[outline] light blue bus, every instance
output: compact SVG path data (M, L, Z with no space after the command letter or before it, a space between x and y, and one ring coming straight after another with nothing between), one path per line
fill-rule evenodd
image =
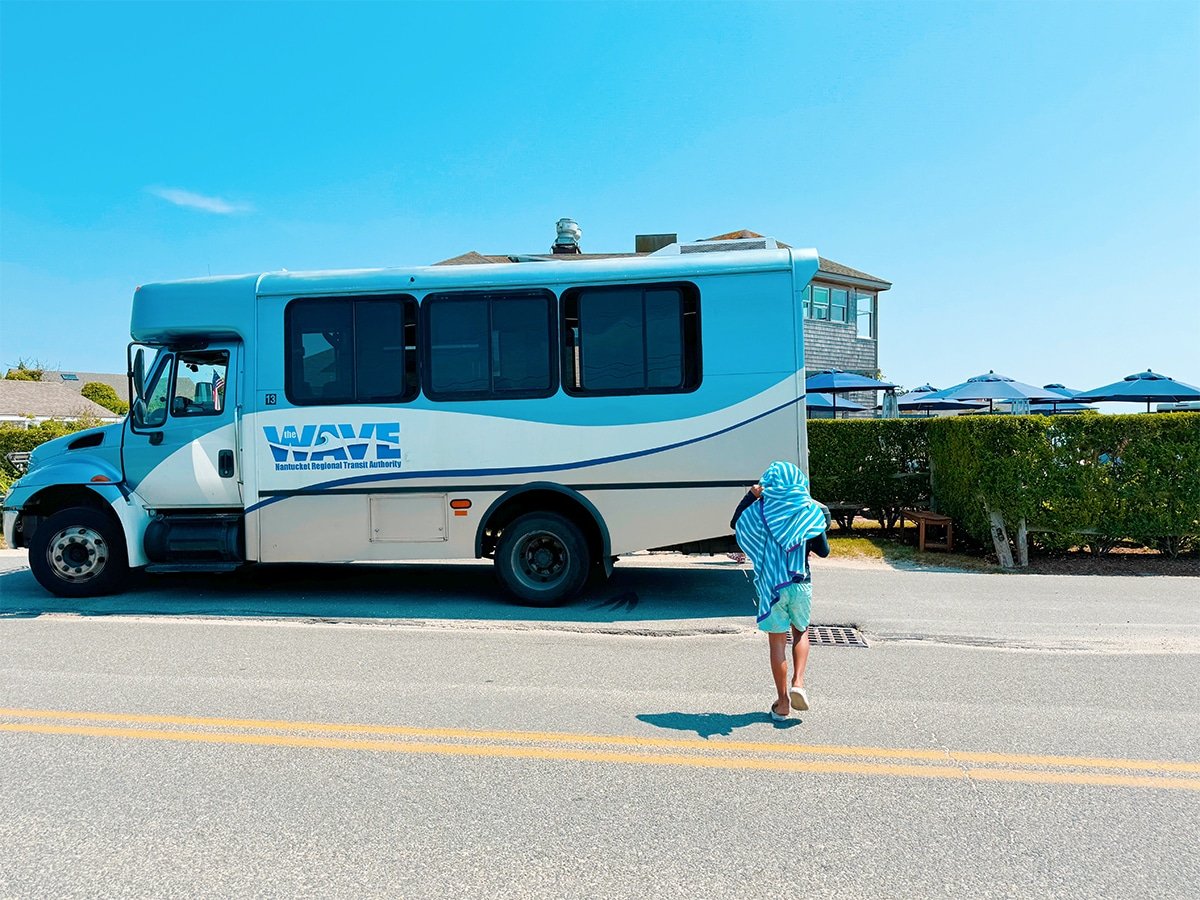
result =
M28 547L33 574L53 594L85 596L118 591L132 568L160 572L225 572L245 564L492 558L502 584L523 603L552 605L577 595L590 577L606 577L618 555L653 548L708 549L730 538L729 517L746 488L774 458L806 463L802 294L818 267L815 250L742 249L738 242L674 244L645 257L216 277L141 286L134 294L129 355L132 409L124 423L81 432L40 446L4 502L4 533L11 547Z

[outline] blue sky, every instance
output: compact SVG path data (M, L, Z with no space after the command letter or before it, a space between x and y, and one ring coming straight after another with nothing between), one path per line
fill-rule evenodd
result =
M911 387L928 380L942 387L990 369L1037 384L1055 381L1086 389L1148 367L1200 384L1200 4L1186 3L640 4L61 4L5 1L0 8L0 364L24 357L79 370L121 371L132 290L140 283L208 274L429 263L473 248L485 252L544 252L562 215L579 220L585 251L631 250L634 233L669 231L689 240L746 226L895 282L881 304L881 366L886 377Z

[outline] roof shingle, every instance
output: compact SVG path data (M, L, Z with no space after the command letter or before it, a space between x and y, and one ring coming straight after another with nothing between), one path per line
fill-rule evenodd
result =
M77 418L88 416L111 420L118 418L113 412L99 405L61 384L0 379L0 417L32 416L38 418Z
M123 401L128 402L128 378L125 374L88 372L72 370L46 370L42 372L41 382L59 384L73 391L78 394L86 384L96 382L109 385ZM76 376L70 379L62 377L68 375Z

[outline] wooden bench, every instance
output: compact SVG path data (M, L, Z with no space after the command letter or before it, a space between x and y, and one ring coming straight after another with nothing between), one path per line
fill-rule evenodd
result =
M919 551L924 552L927 548L943 549L950 553L953 546L953 523L951 518L928 510L910 509L901 509L900 514L900 525L902 529L906 518L918 524L918 545ZM931 542L927 540L926 531L928 525L945 528L945 539L941 542Z

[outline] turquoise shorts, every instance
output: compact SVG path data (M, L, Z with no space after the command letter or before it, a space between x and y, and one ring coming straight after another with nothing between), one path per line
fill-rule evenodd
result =
M767 618L758 623L759 630L769 633L786 633L792 627L802 632L808 628L810 620L812 582L790 584L782 588L779 597Z

